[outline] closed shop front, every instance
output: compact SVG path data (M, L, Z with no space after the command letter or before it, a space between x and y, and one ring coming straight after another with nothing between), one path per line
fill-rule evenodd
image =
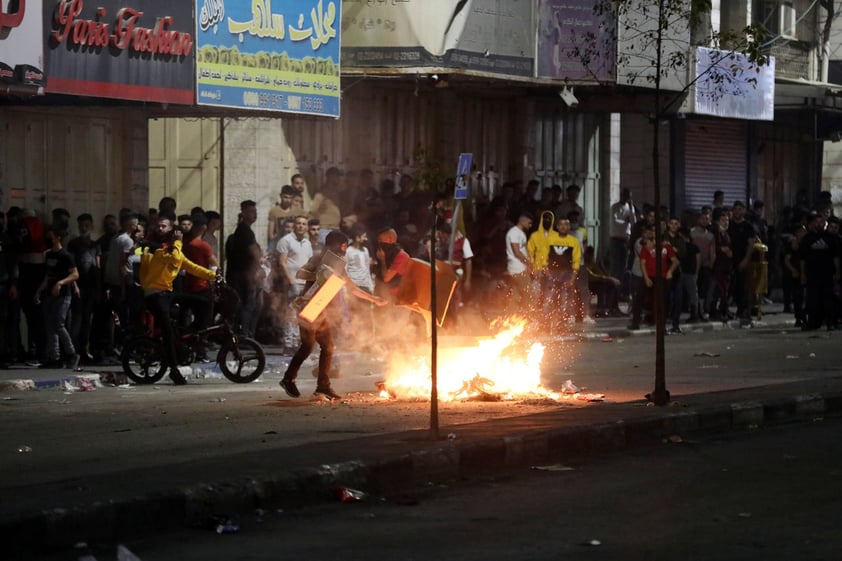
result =
M708 119L706 120L687 120L685 126L684 174L683 207L681 197L676 197L679 206L675 210L680 212L685 209L697 210L703 205L711 205L714 191L719 190L724 191L726 204L731 205L735 200L747 201L748 174L747 127L746 121L741 121L722 119Z

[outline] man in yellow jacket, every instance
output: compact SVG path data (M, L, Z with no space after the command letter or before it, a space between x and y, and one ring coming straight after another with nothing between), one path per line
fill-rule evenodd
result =
M563 217L556 226L554 213L545 210L541 215L539 229L528 238L527 251L541 287L541 302L550 308L542 310L548 314L544 317L554 317L560 312L566 317L565 307L570 307L573 286L581 263L581 248L577 239L569 234L569 221Z
M166 358L170 368L170 377L175 385L187 384L186 380L178 370L174 337L170 313L175 296L173 292L173 282L183 268L189 274L207 280L214 280L216 273L194 263L185 257L182 251L182 232L174 227L175 217L167 214L160 214L158 218L157 231L161 246L151 253L147 251L141 256L140 283L144 293L144 300L147 310L153 313L156 322L160 327Z

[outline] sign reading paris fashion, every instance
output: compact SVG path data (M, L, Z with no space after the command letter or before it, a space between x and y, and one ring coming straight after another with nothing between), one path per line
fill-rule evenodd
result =
M56 0L43 10L48 37L46 42L47 68L53 73L47 88L49 92L136 100L192 104L194 99L192 77L194 50L192 4L185 2L158 0Z
M196 87L197 104L271 111L281 111L339 117L339 61L341 0L302 0L294 2L263 0L198 0L196 6L196 36L197 42Z

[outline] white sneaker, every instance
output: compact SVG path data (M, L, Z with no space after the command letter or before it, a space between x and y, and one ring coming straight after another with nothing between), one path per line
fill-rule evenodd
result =
M583 323L586 324L594 324L597 322L593 318L589 316L585 316L583 319Z

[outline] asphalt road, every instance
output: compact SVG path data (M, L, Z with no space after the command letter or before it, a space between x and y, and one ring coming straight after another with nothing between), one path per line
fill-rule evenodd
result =
M3 394L0 404L5 426L14 429L0 431L0 480L5 488L18 488L79 477L106 476L126 469L221 456L268 447L282 447L429 427L430 403L409 401L385 402L376 398L375 381L381 379L386 364L364 357L345 359L342 376L333 384L347 399L334 405L308 399L316 381L304 370L299 381L304 398L290 400L277 385L282 373L276 368L251 385L238 385L222 380L200 380L180 388L167 383L123 389L108 386L89 393L66 394L57 389ZM668 337L667 343L667 386L677 401L685 394L764 385L804 379L836 376L840 373L839 334L773 330L759 331L733 330ZM568 378L587 391L605 394L607 401L622 402L639 399L653 387L653 337L642 336L607 342L562 342L548 348L543 367L543 385L557 391ZM494 418L513 417L560 408L600 407L573 400L554 402L539 399L498 402L457 402L440 406L440 425L451 426Z
M370 497L359 503L340 503L306 510L259 513L238 519L239 533L217 534L211 527L150 535L123 544L143 561L220 560L384 560L444 559L456 561L500 559L558 560L562 559L683 560L838 560L842 542L838 522L842 509L838 499L842 490L842 420L825 420L696 441L670 442L617 455L584 458L568 465L539 466L550 471L524 469L490 478L453 482L449 485L416 489L397 497ZM85 547L55 555L56 560L91 553L98 559L114 559L117 544L107 544L89 552Z

